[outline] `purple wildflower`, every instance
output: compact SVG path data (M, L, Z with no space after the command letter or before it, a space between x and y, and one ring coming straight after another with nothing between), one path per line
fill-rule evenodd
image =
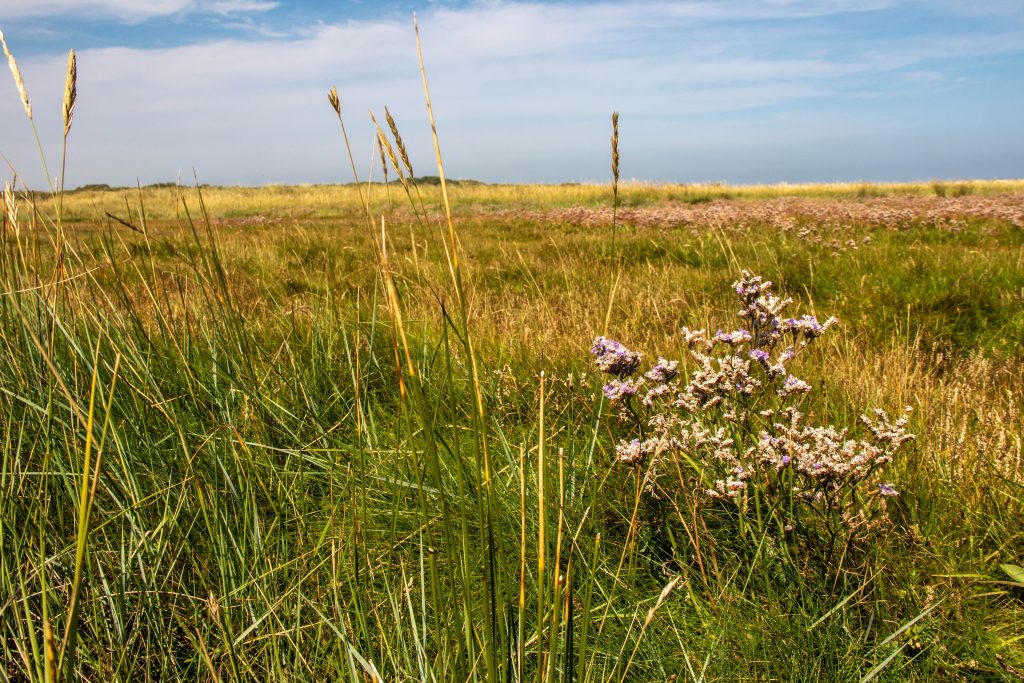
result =
M595 356L596 363L601 371L617 377L626 377L634 374L639 367L641 359L641 353L632 352L619 342L600 336L594 340L591 351Z
M669 382L677 376L678 372L678 361L668 361L660 356L657 363L644 376L648 379L654 382L663 384Z
M899 491L897 490L889 484L883 483L878 484L878 491L880 496L887 497L893 497L899 495Z
M614 402L635 396L640 386L640 382L629 380L622 381L614 378L610 383L604 386L603 391L605 396L609 401Z
M824 323L819 322L815 316L811 315L804 315L798 319L790 318L785 321L787 328L795 334L802 334L808 341L821 335L838 321L833 317L828 318Z
M713 341L718 342L723 342L732 345L736 345L746 343L752 340L752 336L748 330L740 329L730 333L726 333L718 329Z
M628 465L640 464L648 458L655 455L669 446L668 442L657 438L650 438L643 441L639 439L635 438L629 441L621 441L616 447L616 455L620 463Z
M795 393L809 393L813 388L806 382L790 374L785 380L782 387L777 392L780 397L786 397Z

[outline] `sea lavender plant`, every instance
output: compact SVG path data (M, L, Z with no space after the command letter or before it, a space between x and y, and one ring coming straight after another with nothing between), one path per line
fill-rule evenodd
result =
M841 530L864 529L864 520L873 518L898 491L879 477L899 447L914 437L906 431L907 415L893 421L880 409L862 417L864 436L855 439L847 427L809 425L799 407L813 385L794 374L790 367L803 350L837 323L835 317L820 321L812 315L785 317L792 300L774 295L771 282L745 271L733 286L741 305L738 315L743 326L731 332L681 329L692 363L687 377L680 376L680 361L660 359L645 373L637 377L642 357L614 340L598 336L592 347L598 368L610 377L603 394L616 407L630 434L615 447L618 461L641 472L648 495L663 496L673 488L659 482L668 471L674 474L679 488L700 490L712 505L734 505L740 514L741 529L764 533L776 531L785 539L795 531L825 528L829 546L833 546Z

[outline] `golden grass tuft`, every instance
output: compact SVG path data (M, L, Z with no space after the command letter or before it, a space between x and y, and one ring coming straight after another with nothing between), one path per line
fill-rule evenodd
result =
M24 82L15 59L8 47L2 31L0 31L0 44L8 60L9 67L13 76L26 113L30 120L33 118L31 105L29 100Z
M63 104L63 113L64 133L65 139L69 133L72 123L74 111L77 99L77 66L75 53L72 48L68 54L67 70L66 77Z

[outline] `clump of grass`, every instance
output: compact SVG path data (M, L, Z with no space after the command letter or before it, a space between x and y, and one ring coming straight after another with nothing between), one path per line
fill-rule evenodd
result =
M939 197L959 197L968 196L974 193L975 187L974 183L967 182L947 183L936 181L930 185L935 195Z

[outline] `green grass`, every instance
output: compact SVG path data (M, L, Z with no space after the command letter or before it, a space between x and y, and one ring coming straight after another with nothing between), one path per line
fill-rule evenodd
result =
M441 681L994 680L1024 671L1024 593L1012 566L1024 564L1022 432L1024 305L1024 244L1020 181L759 187L622 185L614 239L609 187L452 185L453 217L433 177L408 193L401 186L369 188L365 208L355 185L330 187L83 189L54 202L41 193L19 193L17 223L5 216L0 259L0 680L420 680ZM816 544L821 535L753 534L745 511L714 504L684 474L659 481L656 498L641 491L640 471L616 462L615 445L626 428L605 400L587 348L603 332L652 357L685 358L680 326L732 329L736 305L731 286L744 268L767 276L805 312L839 316L840 325L800 357L800 373L816 387L800 407L818 422L854 428L863 411L913 406L910 428L917 436L885 474L901 491L877 526L850 540L839 558Z
M845 199L908 197L937 197L988 196L1024 190L1024 179L881 184L847 183L778 185L679 184L657 184L634 181L620 183L623 206L631 207L655 205L664 202L699 204L719 200L795 198ZM305 211L334 217L345 210L359 211L359 201L354 184L341 185L271 185L260 187L202 186L210 207L217 216L243 216L255 214L274 214L287 215ZM449 180L451 196L457 205L505 209L511 208L600 207L609 205L609 188L599 184L508 185ZM136 188L113 188L91 185L66 192L75 199L66 219L102 216L102 210L117 212L124 209L124 194L134 194ZM172 182L144 187L153 216L173 215L178 190ZM438 208L441 202L439 185L436 176L418 185L427 204ZM403 194L400 183L391 180L391 192L397 197Z
M1020 330L1021 230L999 221L977 220L954 234L931 228L869 231L873 240L843 254L791 234L751 226L717 237L708 227L620 229L620 274L608 332L646 352L680 356L679 325L729 325L737 263L773 278L806 310L839 315L843 325L801 368L819 389L809 410L848 425L867 407L913 404L916 442L892 468L902 493L886 527L836 574L824 577L755 551L731 524L684 491L666 510L643 500L633 523L634 473L613 462L615 422L607 416L586 350L604 322L614 264L592 229L470 212L459 215L470 330L480 362L485 424L475 427L472 378L457 316L438 235L394 217L388 250L411 360L423 394L415 398L406 362L403 399L395 358L402 345L364 224L339 219L299 218L292 224L237 225L201 215L195 190L181 193L180 220L150 219L146 235L93 220L66 227L72 255L57 286L46 227L5 237L0 330L6 372L2 381L2 641L5 679L45 678L46 623L59 650L75 582L76 535L85 542L77 621L75 675L104 680L353 678L464 680L506 676L566 680L736 679L850 680L887 661L881 679L991 678L1022 662L1020 589L1000 583L999 563L1021 563ZM480 434L487 433L492 479L484 483ZM677 579L646 630L641 627L664 586ZM925 617L887 643L885 639L934 605ZM90 210L69 194L67 212ZM544 418L540 414L541 370L546 374ZM232 213L251 216L258 208L239 204ZM79 509L86 483L87 527Z

